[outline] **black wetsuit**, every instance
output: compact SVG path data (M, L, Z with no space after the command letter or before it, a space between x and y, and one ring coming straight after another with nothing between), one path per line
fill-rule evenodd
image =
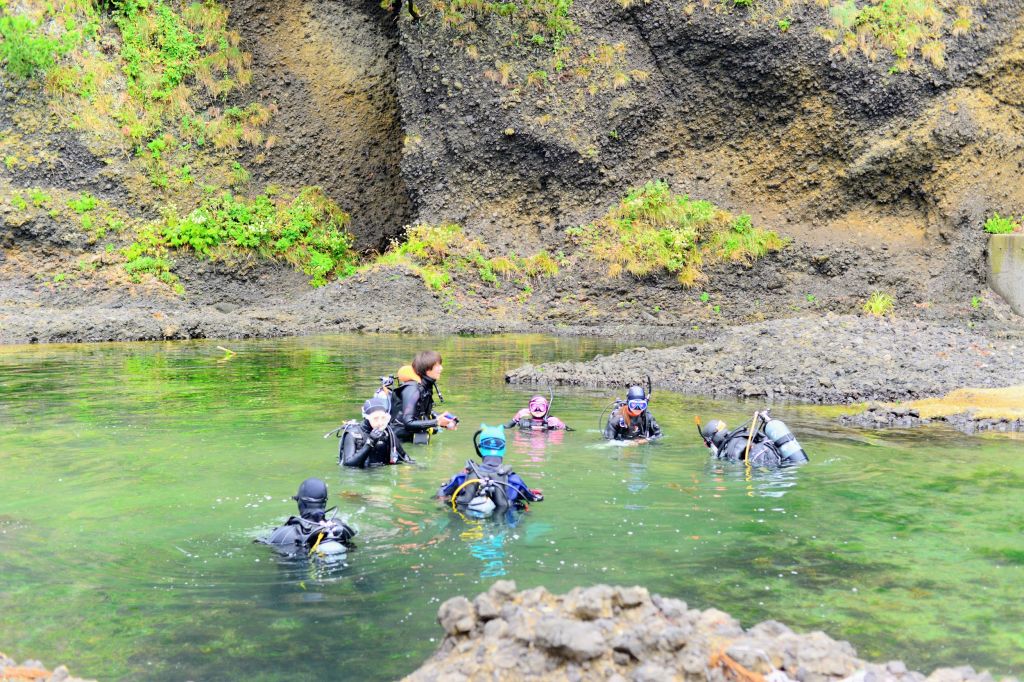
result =
M321 542L334 541L345 544L356 535L356 531L339 520L327 521L319 514L310 517L291 516L282 526L275 529L269 537L263 541L288 554L307 553L316 542L321 533L324 533Z
M404 383L395 390L391 399L392 429L401 442L411 442L416 433L425 433L438 427L438 422L433 412L433 396L434 380L429 377L423 377L421 382L411 381Z
M374 432L368 421L364 420L360 423L354 423L346 426L339 445L339 463L351 467L369 467L392 464L411 460L406 454L393 430L389 426L381 431Z
M625 407L619 407L611 412L603 434L605 439L614 440L633 440L642 439L653 440L662 437L662 431L652 414L647 409L636 417L631 417L628 426L622 413Z
M806 454L801 450L790 457L785 456L777 445L759 428L755 433L753 439L749 439L749 426L743 426L728 433L715 453L715 458L737 462L744 462L747 449L748 440L750 440L749 462L751 466L768 467L800 463L808 461Z

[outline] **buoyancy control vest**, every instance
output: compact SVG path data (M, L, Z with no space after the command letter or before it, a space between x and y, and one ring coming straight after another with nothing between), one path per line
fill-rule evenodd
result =
M463 509L470 506L474 499L481 496L488 497L493 503L496 510L506 510L511 504L509 492L509 475L513 472L503 465L491 467L469 460L466 465L467 475L467 482L457 494L455 500L455 505Z
M281 550L289 553L313 546L320 532L324 533L323 541L332 540L344 544L356 535L356 530L346 524L339 521L328 522L315 521L297 516L290 516L283 525L275 529L272 534L263 541Z

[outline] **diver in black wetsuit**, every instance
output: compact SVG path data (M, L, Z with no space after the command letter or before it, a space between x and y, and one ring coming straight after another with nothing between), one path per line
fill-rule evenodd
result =
M416 354L412 364L412 368L417 378L403 383L393 393L391 400L391 412L394 432L401 441L425 444L429 442L429 435L437 428L455 430L459 420L447 412L441 415L435 415L433 411L433 395L443 369L441 354L435 351L423 351ZM438 390L438 398L443 401Z
M474 434L473 441L477 453L482 462L467 461L465 469L454 476L438 490L437 497L454 506L462 508L479 516L487 516L496 510L502 512L525 508L529 502L544 500L541 490L529 488L521 478L504 464L504 457L507 442L503 424L493 428L482 424L481 429Z
M616 406L609 415L603 434L607 440L627 440L643 442L656 440L662 436L662 430L648 409L649 397L641 386L633 386L628 389L626 401L617 401Z
M293 498L298 502L299 516L292 516L281 526L277 528L264 541L285 554L308 554L313 547L321 543L332 542L346 544L356 535L357 531L341 521L326 518L326 505L328 494L326 483L317 477L304 480Z
M363 422L351 422L345 426L339 446L339 464L350 467L371 467L413 461L405 452L394 432L389 425L391 417L388 411L388 400L376 397L365 402L362 409Z
M715 458L737 462L748 462L752 466L766 467L783 466L808 462L809 458L784 422L773 418L766 410L758 413L754 420L756 425L753 437L750 436L750 424L729 431L723 421L715 419L708 422L701 430L701 437Z

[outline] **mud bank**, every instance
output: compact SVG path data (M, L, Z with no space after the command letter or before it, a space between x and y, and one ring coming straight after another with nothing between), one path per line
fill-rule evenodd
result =
M796 634L780 622L766 621L744 630L734 618L716 609L698 610L679 600L652 595L643 587L611 587L604 585L576 589L565 595L552 595L542 587L517 592L512 581L500 581L471 601L462 596L448 600L439 608L438 619L446 634L436 654L406 679L410 682L535 679L540 680L603 680L647 682L675 680L724 682L731 679L752 682L823 682L843 680L857 682L992 682L992 675L965 667L937 669L929 675L908 669L902 662L872 663L859 659L850 643L834 640L822 632Z
M1024 342L1019 335L1003 338L960 327L920 322L831 315L820 318L795 318L721 329L709 336L689 338L681 345L655 350L638 348L584 362L566 362L516 368L505 376L509 383L624 387L651 378L655 386L684 392L726 398L732 397L819 403L848 403L871 400L892 401L939 395L963 386L991 387L1018 384L1024 380L1024 369L1016 358Z
M71 676L67 668L62 665L58 666L51 671L44 666L39 660L28 660L19 664L15 660L0 652L0 680L15 680L23 682L90 682L87 680Z

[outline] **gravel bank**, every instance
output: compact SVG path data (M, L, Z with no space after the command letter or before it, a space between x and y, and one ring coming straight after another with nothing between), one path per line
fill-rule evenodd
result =
M407 682L465 682L471 680L595 680L648 682L685 681L794 682L994 682L991 674L966 667L937 669L929 675L909 670L902 662L872 663L859 659L850 643L834 640L822 632L797 634L781 623L769 620L744 630L734 618L716 609L692 610L682 601L650 595L645 588L598 586L574 589L566 595L551 595L543 587L517 592L512 581L500 581L471 601L462 596L448 600L439 608L438 619L446 634L436 654L407 678Z
M988 335L961 326L830 314L820 318L784 319L722 329L709 338L691 338L676 346L654 350L638 348L584 362L564 362L516 368L505 376L509 383L596 386L625 386L650 376L655 386L723 398L744 398L836 404L875 400L892 401L940 395L962 386L993 387L1024 383L1024 366L1018 359L1024 340L1015 332Z

